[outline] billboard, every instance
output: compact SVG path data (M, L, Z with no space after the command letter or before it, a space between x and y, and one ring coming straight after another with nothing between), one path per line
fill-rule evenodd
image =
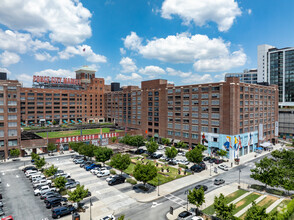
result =
M34 75L33 78L33 83L37 82L38 83L58 84L64 84L77 85L81 85L81 80L78 79L68 78L57 77L43 76Z

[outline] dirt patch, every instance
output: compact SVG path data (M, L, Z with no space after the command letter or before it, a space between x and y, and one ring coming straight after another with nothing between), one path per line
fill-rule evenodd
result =
M258 196L262 195L262 194L254 192L251 194L260 195Z
M241 206L245 203L245 200L243 200L239 201L236 205L236 209L237 208Z
M273 196L267 196L267 197L262 200L262 201L257 204L260 206L264 206L264 205L272 203L276 201L277 199L278 201L278 198Z
M232 193L227 196L227 198L231 198L236 196L237 195L237 191L236 191Z

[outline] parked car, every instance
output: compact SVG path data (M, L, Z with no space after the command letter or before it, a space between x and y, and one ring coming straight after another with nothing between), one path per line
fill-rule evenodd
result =
M196 185L195 188L196 190L201 188L202 187L204 191L207 191L208 187L205 185Z
M61 174L65 172L62 170L57 170L55 174Z
M4 202L0 201L0 208L3 207L3 203Z
M64 173L58 173L54 175L54 179L58 177L61 177L70 178L70 174Z
M75 182L67 182L65 185L65 189L69 189L74 188L78 185L81 184L77 181Z
M118 176L116 176L113 178L108 182L108 185L116 185L122 183L124 183L126 178L120 175Z
M61 202L63 202L63 199L61 198L54 198L46 200L46 208L49 209L53 207L60 206L61 206Z
M47 192L52 191L56 191L56 188L51 188L47 185L43 186L39 186L41 187L34 190L34 194L35 196L45 194Z
M50 191L40 196L40 199L43 200L46 198L48 197L46 196L56 195L60 195L60 194L54 191Z
M108 170L103 170L97 173L97 177L101 177L110 175L110 171Z
M60 206L62 207L53 208L52 211L52 218L61 218L59 217L63 216L74 213L77 210L72 206Z
M181 219L182 220L190 218L192 215L192 213L187 211L185 211L181 212L178 216L178 219Z
M206 157L205 158L204 156L203 161L208 161L212 158L208 156Z
M92 164L90 165L85 168L87 170L85 171L89 171L97 167L101 167L101 164Z
M108 182L114 178L116 176L114 175L112 176L110 176L106 178L106 182Z
M229 171L228 170L229 167L226 165L222 164L217 167L225 171Z
M43 186L51 184L52 182L53 181L49 180L44 179L46 180L41 180L38 182L34 184L33 185L34 190L35 189L39 186Z
M226 182L224 181L226 180L220 179L215 179L214 182L215 185L220 185Z
M201 217L199 216L195 216L190 219L192 220L205 220Z
M178 164L187 165L190 163L188 160L177 160Z
M82 159L78 159L74 161L76 164L83 164L84 162L84 160Z
M91 164L93 163L90 161L84 161L84 162L80 164L81 169L82 167L86 167L90 165Z
M162 157L164 155L162 153L156 152L152 154L151 157L151 158L158 159Z
M28 178L33 175L40 174L42 173L40 172L39 172L36 170L28 170L28 172L27 170L25 174L27 178Z
M217 159L213 162L216 164L219 164L223 162L223 160Z
M39 175L41 176L36 176L32 177L31 182L32 180L32 184L34 184L40 182L42 180L46 180L46 177L43 175Z
M170 165L177 165L178 163L178 161L173 159L174 160L169 160L168 163Z
M180 156L185 156L186 152L182 151L180 151L180 153L179 151L177 155Z
M58 193L54 193L56 194L47 195L49 196L44 197L44 203L46 203L46 201L51 199L54 198L62 198L62 196Z
M0 210L0 216L6 215L5 214L5 213L3 209L1 207Z
M211 158L209 161L209 163L214 163L216 159L217 160L216 158Z
M23 167L22 171L25 172L29 170L37 170L37 168L33 166L28 166L24 168Z
M14 220L12 216L10 215L11 216L7 216L1 219L2 220ZM1 217L1 213L0 215Z
M206 169L202 166L196 164L192 166L191 165L190 170L196 172L200 172Z
M106 216L100 219L101 220L115 220L115 217L113 215L109 215L107 216Z
M138 149L133 153L138 154L142 154L146 152L144 149Z
M107 170L107 168L105 167L95 167L94 169L90 170L91 173L95 175L99 172L103 170Z

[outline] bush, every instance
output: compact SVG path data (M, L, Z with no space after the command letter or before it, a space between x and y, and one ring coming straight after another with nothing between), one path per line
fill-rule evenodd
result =
M265 186L256 184L252 184L250 187L250 188L255 189L260 191L264 191L265 190Z
M186 169L188 169L188 166L187 166L183 164L182 164L177 165L181 168Z
M112 169L110 170L110 174L115 175L116 173L116 171Z
M137 181L133 179L129 178L128 179L127 177L126 182L132 184L133 185L137 184Z
M283 191L276 189L266 189L266 192L272 194L280 196L283 196L285 194L284 191Z
M144 157L148 157L149 155L145 153L143 153L142 156Z

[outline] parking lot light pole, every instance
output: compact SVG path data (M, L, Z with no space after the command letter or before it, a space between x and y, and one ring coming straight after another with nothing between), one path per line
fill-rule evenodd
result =
M159 175L158 177L158 196L160 196L159 191L159 185L160 181L159 180Z
M240 185L240 177L241 169L239 169L239 187Z

